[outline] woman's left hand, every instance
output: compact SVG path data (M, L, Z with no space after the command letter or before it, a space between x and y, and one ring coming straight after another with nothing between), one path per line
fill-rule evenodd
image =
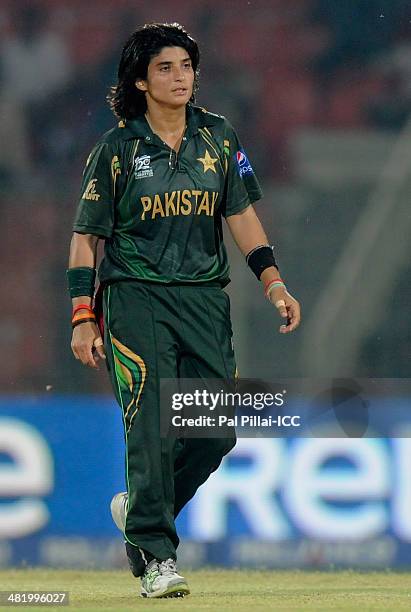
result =
M280 326L279 332L285 334L294 331L299 326L301 319L301 310L299 302L283 287L276 287L271 290L269 297L270 302L278 309L280 316L287 319L287 323Z

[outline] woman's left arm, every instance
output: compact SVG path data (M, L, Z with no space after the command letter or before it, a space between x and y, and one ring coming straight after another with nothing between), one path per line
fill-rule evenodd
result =
M255 248L264 245L269 245L268 239L262 226L251 204L239 213L227 216L226 220L233 238L241 252L246 256ZM301 311L299 302L288 292L285 286L274 286L269 293L269 299L277 308L280 314L283 318L287 318L287 324L280 327L280 333L288 333L295 330L300 323L301 317ZM262 271L260 278L265 287L271 282L280 277L278 269L274 266L270 266Z

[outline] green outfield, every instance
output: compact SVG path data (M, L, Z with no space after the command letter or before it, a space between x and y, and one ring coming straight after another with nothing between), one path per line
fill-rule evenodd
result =
M368 573L350 571L332 572L217 570L185 571L192 593L184 599L145 600L139 597L139 581L132 578L128 571L87 571L27 569L0 571L0 590L70 591L70 608L46 606L47 610L79 609L93 611L109 610L115 612L126 610L160 609L164 611L177 610L195 612L214 610L220 612L248 612L274 610L321 610L366 611L411 610L411 573L374 572ZM14 609L39 610L45 607L15 606L2 609Z

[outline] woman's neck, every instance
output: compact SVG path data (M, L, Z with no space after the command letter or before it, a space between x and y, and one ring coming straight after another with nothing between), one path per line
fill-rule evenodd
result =
M162 141L172 149L174 149L178 154L184 134L186 126L186 110L185 106L177 109L166 109L150 105L145 114L146 119L152 131L159 136Z
M151 128L154 132L163 136L172 137L181 135L185 128L186 124L186 110L185 106L177 109L164 108L157 106L150 105L146 112L146 118Z

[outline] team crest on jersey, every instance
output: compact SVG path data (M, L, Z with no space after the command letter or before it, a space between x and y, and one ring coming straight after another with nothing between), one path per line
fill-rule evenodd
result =
M144 155L135 158L134 163L134 175L136 179L148 178L153 176L153 170L151 166L151 159L149 155Z
M249 161L244 151L240 150L236 152L235 157L239 174L241 178L244 176L253 174L253 170Z

